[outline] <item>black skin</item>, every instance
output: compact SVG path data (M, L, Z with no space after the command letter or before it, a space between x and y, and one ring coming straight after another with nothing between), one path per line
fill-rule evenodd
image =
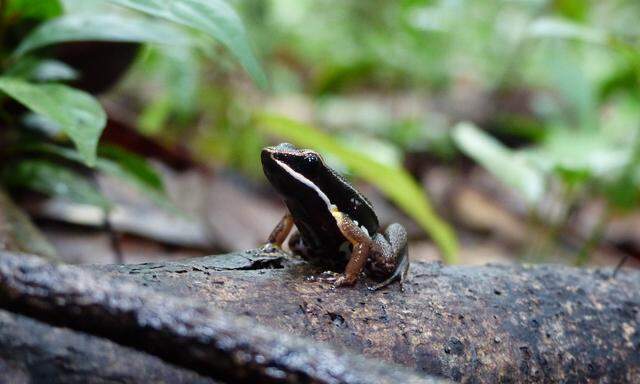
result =
M408 270L407 237L405 229L399 224L391 224L382 235L379 231L379 222L370 202L339 174L326 165L318 153L305 149L298 149L287 142L277 146L264 148L261 154L263 169L267 178L282 197L289 211L278 224L269 237L268 247L281 247L295 224L298 232L291 236L289 246L294 253L301 255L304 259L327 266L336 271L344 271L344 274L336 274L331 278L336 286L354 285L365 268L368 275L385 280L371 289L381 288L399 279L404 282Z

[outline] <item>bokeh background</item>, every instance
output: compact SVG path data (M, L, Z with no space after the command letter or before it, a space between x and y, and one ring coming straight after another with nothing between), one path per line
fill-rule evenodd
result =
M541 0L463 1L302 0L174 1L174 7L158 0L0 0L0 205L0 245L79 263L133 262L209 254L253 247L262 243L285 209L262 175L259 157L261 147L284 141L320 151L328 162L355 183L373 202L384 224L398 221L409 229L412 259L472 264L491 262L548 262L583 265L637 266L640 253L640 135L640 3L633 0Z

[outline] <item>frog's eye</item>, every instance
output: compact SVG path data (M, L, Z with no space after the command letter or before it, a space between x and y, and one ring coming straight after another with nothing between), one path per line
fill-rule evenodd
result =
M309 175L314 174L322 163L320 157L317 153L313 152L305 152L301 158L297 165L298 171L304 174Z
M320 156L316 153L312 152L308 152L305 156L305 158L306 162L310 165L315 165L320 163L322 161L321 160Z

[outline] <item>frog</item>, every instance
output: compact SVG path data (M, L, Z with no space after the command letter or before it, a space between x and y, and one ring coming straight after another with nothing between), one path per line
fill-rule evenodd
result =
M301 149L288 142L263 148L261 152L262 167L266 178L283 200L287 211L268 237L264 249L281 250L287 238L290 251L308 262L328 267L328 271L322 274L324 280L332 282L335 287L352 286L356 284L361 274L377 280L377 284L367 287L375 291L399 280L401 289L409 271L408 239L406 229L400 224L394 222L381 231L379 220L370 201L339 173L330 167L319 153L310 149Z

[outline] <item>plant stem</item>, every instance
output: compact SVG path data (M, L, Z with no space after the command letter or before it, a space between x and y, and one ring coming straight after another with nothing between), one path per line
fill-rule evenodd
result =
M111 248L115 257L115 262L118 264L124 264L124 256L121 245L120 239L113 226L111 220L111 208L103 208L104 219L102 225L104 231L108 234ZM91 174L90 178L93 184L100 194L103 194L103 192L97 176L96 171L90 170Z

